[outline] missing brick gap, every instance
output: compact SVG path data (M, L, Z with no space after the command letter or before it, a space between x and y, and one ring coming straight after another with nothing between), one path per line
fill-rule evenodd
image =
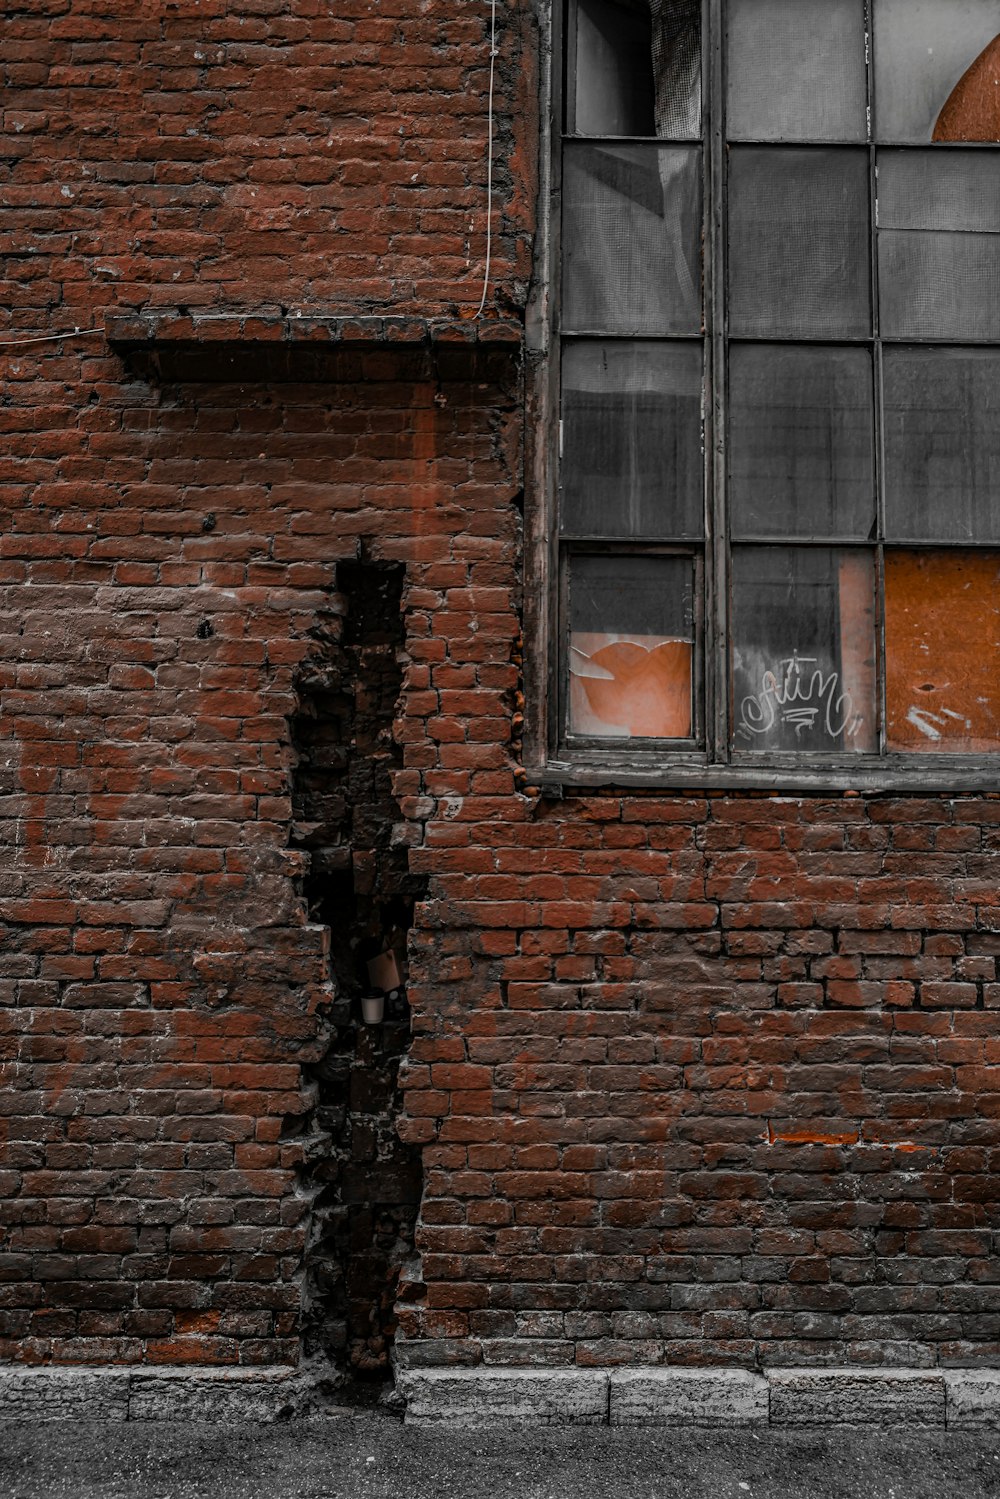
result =
M312 1217L305 1262L303 1350L305 1358L330 1360L340 1398L367 1404L380 1398L390 1378L395 1304L401 1269L411 1257L422 1185L420 1147L402 1142L395 1129L401 1103L396 1076L411 1035L406 989L407 936L426 880L409 872L409 832L393 795L393 777L403 760L391 731L402 684L404 568L402 564L372 560L363 546L358 560L337 565L337 595L314 633L315 647L298 675L299 708L290 725L298 762L293 789L293 844L310 854L302 890L311 922L328 928L331 1001L323 1017L328 1045L321 1061L307 1069L316 1099L310 1116L297 1127L311 1143L301 1170L301 1189L311 1202Z

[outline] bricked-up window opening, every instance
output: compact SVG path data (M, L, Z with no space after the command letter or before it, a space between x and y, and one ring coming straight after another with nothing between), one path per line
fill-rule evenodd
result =
M393 797L392 776L402 760L391 731L402 684L400 653L403 643L403 565L364 560L337 565L337 606L315 632L316 644L298 682L300 709L292 724L298 759L294 788L296 841L311 854L304 892L312 920L328 926L334 999L326 1018L329 1048L313 1072L317 1093L305 1185L313 1197L313 1217L306 1262L305 1353L324 1353L344 1374L375 1382L387 1376L395 1323L393 1310L400 1267L410 1255L421 1190L420 1150L399 1140L394 1126L400 1107L396 1074L411 1033L405 989L406 936L425 881L410 874L399 809ZM386 995L384 1023L364 1025L360 1000L373 989L367 962L386 952L395 954L404 982Z
M962 771L1000 749L1000 465L996 462L1000 367L1000 11L998 0L705 0L567 0L563 17L555 322L558 390L556 675L550 725L558 759L570 765L655 764L671 769L836 766L845 774L941 776L942 754Z

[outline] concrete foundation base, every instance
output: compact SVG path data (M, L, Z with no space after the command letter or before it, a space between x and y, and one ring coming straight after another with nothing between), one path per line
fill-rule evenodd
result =
M36 1367L0 1365L0 1421L84 1419L113 1421L150 1420L221 1422L272 1422L309 1414L319 1405L315 1381L296 1370L287 1368L204 1369L199 1367L153 1368Z
M781 1368L759 1373L730 1369L639 1367L609 1370L476 1367L459 1369L409 1369L398 1371L398 1388L406 1403L406 1422L413 1425L468 1426L506 1425L543 1426L592 1425L724 1428L761 1426L796 1428L842 1425L1000 1430L1000 1370L840 1368ZM28 1367L0 1366L0 1421L79 1419L115 1421L272 1422L336 1411L313 1373L290 1369Z
M658 1368L527 1370L476 1367L456 1370L408 1369L399 1373L398 1386L406 1401L406 1422L414 1424L484 1425L499 1421L530 1425L607 1424L615 1426L778 1427L821 1427L835 1425L1000 1428L1000 1371L807 1368L782 1368L759 1373L727 1369Z

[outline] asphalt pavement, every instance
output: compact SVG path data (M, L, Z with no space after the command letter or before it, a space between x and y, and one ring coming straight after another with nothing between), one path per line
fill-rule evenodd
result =
M381 1412L352 1413L268 1426L161 1423L0 1423L0 1495L5 1499L241 1499L561 1499L810 1499L976 1499L1000 1495L1000 1434L900 1428L888 1431L842 1428L808 1431L711 1432L686 1429L414 1429Z

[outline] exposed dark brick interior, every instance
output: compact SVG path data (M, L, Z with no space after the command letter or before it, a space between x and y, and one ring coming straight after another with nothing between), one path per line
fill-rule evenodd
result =
M392 779L403 758L391 731L402 684L404 566L400 564L360 560L338 564L336 607L315 630L316 648L298 678L300 707L291 724L298 757L293 798L294 842L310 854L303 888L311 920L328 927L333 997L323 1016L328 1050L310 1072L316 1087L316 1107L295 1128L312 1135L304 1164L303 1183L313 1197L313 1215L306 1252L305 1353L322 1352L355 1378L383 1377L388 1374L398 1270L411 1253L421 1186L420 1150L401 1141L394 1127L400 1105L396 1071L411 1032L405 986L386 995L384 1023L366 1026L361 1014L361 996L372 991L366 963L386 949L395 950L404 968L406 939L427 879L408 873L408 830L394 796Z

